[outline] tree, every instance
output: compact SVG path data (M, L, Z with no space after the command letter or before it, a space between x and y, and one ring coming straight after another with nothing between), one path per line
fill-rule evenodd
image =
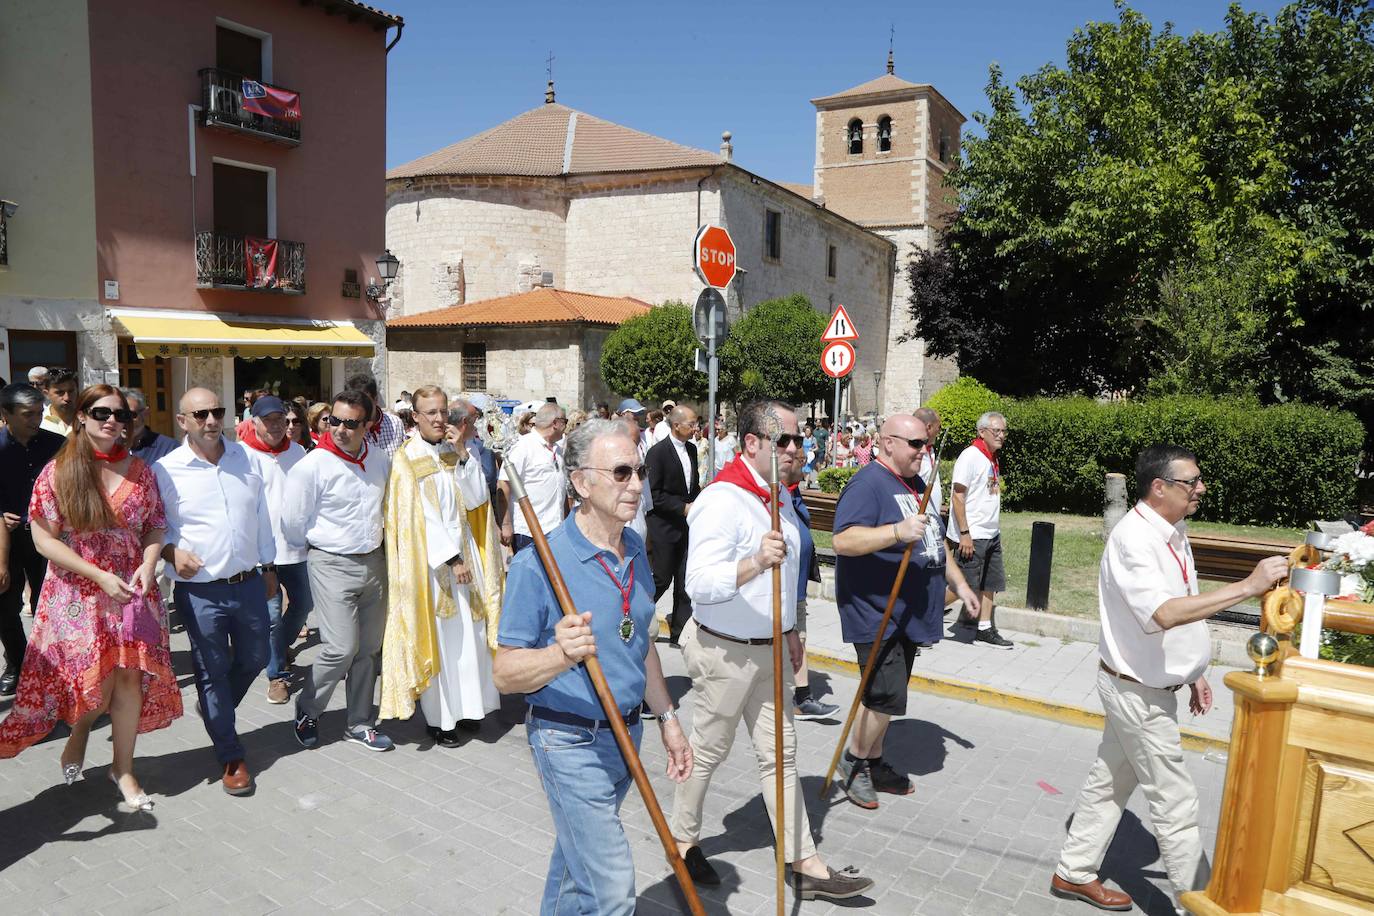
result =
M787 297L760 302L730 328L727 338L719 348L721 388L727 399L738 402L757 397L774 397L797 405L824 399L832 384L820 367L821 339L827 323L827 317L817 312L805 296L798 293Z
M695 370L694 351L698 345L693 326L691 308L680 302L670 302L651 309L647 314L627 320L607 336L600 360L602 377L613 391L636 398L647 403L657 403L664 399L704 400L707 394L708 381L705 374Z
M985 135L966 138L963 163L951 175L960 205L939 246L910 260L912 335L924 338L935 356L955 357L962 369L1010 395L1144 390L1181 352L1190 360L1220 359L1226 367L1196 365L1163 386L1203 385L1208 393L1244 388L1266 400L1302 399L1349 406L1374 419L1374 335L1366 333L1374 303L1374 10L1356 0L1299 0L1270 19L1232 6L1222 32L1181 37L1168 26L1159 31L1123 3L1115 23L1089 23L1069 38L1065 67L1047 65L1009 85L994 65L986 88L990 113L974 115ZM1188 336L1201 329L1212 343L1199 347Z

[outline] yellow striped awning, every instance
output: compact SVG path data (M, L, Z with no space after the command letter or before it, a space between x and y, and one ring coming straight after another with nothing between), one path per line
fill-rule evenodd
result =
M317 321L295 322L264 320L214 314L175 313L171 316L156 315L148 311L134 312L112 310L114 316L132 337L139 357L235 357L314 358L371 356L375 351L375 343L350 322Z

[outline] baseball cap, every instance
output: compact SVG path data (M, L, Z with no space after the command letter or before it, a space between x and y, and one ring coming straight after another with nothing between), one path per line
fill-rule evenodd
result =
M261 418L273 413L285 413L285 406L280 398L273 396L267 396L258 399L253 404L250 411L250 415L255 418Z
M638 400L631 398L627 398L622 401L616 409L616 413L623 413L627 411L635 413L642 413L647 410Z
M669 399L663 401L661 405L661 409L665 411L671 410L677 406L675 401Z

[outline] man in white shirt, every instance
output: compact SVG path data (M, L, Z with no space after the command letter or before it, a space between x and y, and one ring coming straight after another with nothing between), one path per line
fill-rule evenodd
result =
M791 881L800 899L842 899L862 893L874 883L848 868L837 872L824 864L815 848L795 768L796 742L790 701L780 713L773 705L772 635L772 567L782 568L782 627L792 665L783 667L783 695L790 699L802 649L795 627L800 548L799 522L788 494L780 493L781 532L772 532L767 478L771 453L768 431L776 433L780 479L787 480L800 459L801 438L794 408L777 401L754 401L740 411L741 456L700 493L688 516L690 537L685 581L694 614L682 633L683 654L696 696L691 742L695 769L678 787L674 800L671 829L694 881L707 885L719 885L720 878L699 848L703 806L712 775L728 755L741 719L745 720L755 752L765 805L776 826L774 768L783 766L785 789L784 857L791 866ZM774 760L774 729L781 720L785 759Z
M670 438L672 431L671 414L677 405L672 399L662 401L661 410L663 417L653 427L650 434L650 446Z
M251 462L265 483L267 508L271 517L276 548L276 566L279 588L267 599L270 624L269 656L266 668L268 702L285 705L289 698L289 647L305 624L313 605L306 561L307 549L287 543L282 528L282 517L287 495L287 478L290 470L307 455L303 447L288 437L284 403L278 398L270 395L256 399L250 409L250 423L244 427L241 441ZM287 600L283 612L283 592Z
M1156 445L1145 449L1137 459L1135 477L1141 501L1111 530L1099 568L1100 664L1097 685L1106 718L1102 742L1081 793L1050 889L1054 896L1082 901L1102 909L1130 910L1131 897L1103 886L1097 875L1126 803L1138 785L1146 796L1160 852L1176 897L1206 885L1210 871L1201 846L1197 792L1184 761L1178 724L1178 690L1188 684L1192 713L1201 715L1211 707L1211 691L1203 675L1212 655L1207 619L1219 611L1265 592L1288 573L1284 556L1263 559L1247 578L1202 595L1184 521L1195 512L1206 489L1193 453L1175 445Z
M739 445L737 439L728 429L724 419L719 418L715 419L715 436L712 442L714 454L714 467L711 474L718 473L726 465L734 459L739 450Z
M322 648L312 667L311 685L299 695L295 709L295 734L302 747L313 748L318 744L318 720L339 682L347 677L347 717L344 738L376 752L393 748L391 739L377 730L373 704L386 616L387 586L385 553L382 547L384 496L391 461L385 451L368 444L368 422L374 415L374 403L364 392L349 388L334 397L328 429L314 448L288 474L286 503L282 521L285 540L296 549L306 548L310 585L320 626Z
M514 554L532 543L532 536L522 512L514 506L511 498L507 466L513 466L520 476L544 532L550 532L564 520L567 508L567 486L560 443L567 426L566 412L557 403L547 402L536 410L532 429L517 440L507 453L498 476L498 487L504 495L505 514L501 529L501 543L512 548Z
M254 780L244 762L245 752L236 732L236 709L267 661L269 650L268 595L276 593L275 542L264 481L240 444L223 439L224 408L215 392L193 387L182 396L176 421L185 434L185 442L153 465L168 523L162 555L174 584L173 600L190 639L201 716L222 769L222 788L233 796L252 792Z
M993 621L994 595L1006 588L1000 533L1001 473L999 455L1008 434L1007 419L1000 412L990 411L979 416L976 425L977 435L956 461L952 475L948 538L951 543L951 554L970 587L980 594L980 607L962 610L959 620L961 626L977 626L973 641L993 648L1012 649L1014 644L998 633Z
M65 368L56 368L49 371L43 391L48 401L48 407L43 416L41 428L54 432L65 437L70 434L76 411L75 395L77 390L77 378L72 370Z

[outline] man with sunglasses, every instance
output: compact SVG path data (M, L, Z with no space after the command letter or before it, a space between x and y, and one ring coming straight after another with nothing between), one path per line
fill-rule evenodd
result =
M881 453L854 475L844 489L836 506L833 528L836 557L836 598L844 641L853 645L859 665L866 665L875 640L882 643L848 745L839 764L840 786L852 803L869 811L879 806L877 792L905 795L915 792L910 777L897 771L883 756L883 739L893 717L906 714L911 671L921 643L934 643L941 637L946 582L968 601L977 598L956 567L947 566L939 516L929 502L921 512L922 496L933 482L919 474L929 440L928 427L913 415L896 415L887 419L880 432ZM901 559L910 544L913 552L886 631L877 632Z
M799 522L787 492L779 493L780 533L772 530L768 478L773 448L777 449L780 484L790 479L800 460L801 438L794 408L780 401L759 400L747 404L739 413L740 454L700 493L688 517L690 531L686 580L694 614L682 633L683 655L696 697L691 742L695 768L675 793L671 827L692 879L704 885L717 886L722 881L699 847L703 807L712 776L728 756L742 718L748 728L769 817L776 827L775 768L783 767L785 790L784 856L791 869L790 881L800 899L844 899L866 892L874 883L850 867L837 871L827 866L815 848L796 770L796 742L791 701L775 710L772 653L773 591L771 569L781 566L783 636L791 663L783 669L783 697L790 697L803 650L794 625L801 549ZM783 760L774 760L775 728L782 728Z
M318 744L318 721L339 682L347 678L347 714L344 738L377 753L393 749L392 739L377 730L373 703L387 608L387 570L383 546L385 493L390 467L389 455L382 449L369 446L368 425L374 414L374 402L361 390L347 389L334 396L328 430L315 448L296 464L288 476L283 531L286 541L297 549L306 548L311 592L320 626L322 646L312 666L311 686L300 693L295 706L295 735L302 747L313 748Z
M1206 619L1236 603L1260 596L1289 573L1285 556L1262 559L1247 578L1200 595L1197 570L1186 534L1185 520L1196 512L1207 489L1193 453L1179 446L1163 444L1147 447L1137 459L1135 473L1139 501L1110 532L1101 560L1098 583L1101 627L1098 693L1106 716L1099 752L1081 791L1050 887L1051 894L1108 910L1131 910L1131 897L1102 885L1098 874L1128 798L1138 785L1146 797L1163 863L1173 888L1175 908L1182 893L1205 887L1210 873L1199 828L1197 791L1184 760L1178 723L1179 690L1187 684L1192 714L1203 715L1211 707L1211 691L1204 676L1212 650Z
M223 438L224 409L214 391L193 387L182 396L176 421L185 434L185 443L153 465L167 519L167 533L162 555L174 585L173 600L190 640L201 716L219 762L223 789L232 796L252 793L253 782L236 729L236 709L267 662L269 651L268 597L276 592L276 544L265 482L242 445Z

